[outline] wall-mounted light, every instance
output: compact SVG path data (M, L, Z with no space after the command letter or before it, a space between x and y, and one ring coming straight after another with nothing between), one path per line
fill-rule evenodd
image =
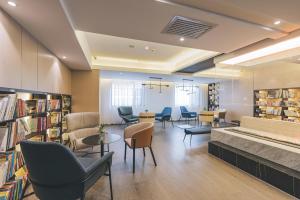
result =
M184 36L183 38L182 36L179 40L182 42L185 40Z

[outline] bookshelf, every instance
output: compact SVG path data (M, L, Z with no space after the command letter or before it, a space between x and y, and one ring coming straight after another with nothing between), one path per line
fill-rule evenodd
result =
M63 94L52 94L43 92L6 88L0 88L0 199L6 199L17 200L22 199L29 183L27 180L27 170L22 155L19 144L20 141L24 140L43 141L54 141L61 142L62 128L62 116L63 110L69 109L71 113L71 96ZM59 130L55 138L51 137L52 130L57 128ZM68 98L69 102L62 103L65 96Z
M266 118L271 119L275 119L296 122L300 122L300 88L282 88L278 89L270 89L254 90L254 117Z
M208 85L208 111L214 111L219 109L219 95L220 83L211 83L209 84Z

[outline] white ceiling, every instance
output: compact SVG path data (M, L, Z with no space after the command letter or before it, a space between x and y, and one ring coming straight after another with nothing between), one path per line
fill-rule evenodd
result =
M80 0L63 0L66 10L72 21L76 30L128 38L146 41L168 44L172 45L213 51L225 53L235 50L266 38L276 38L284 35L281 32L264 29L260 26L215 14L192 8L162 3L154 0L88 0L88 2ZM160 33L175 15L178 15L215 24L218 24L215 28L206 33L196 40L188 39L183 43L180 42L178 36Z
M80 32L81 37L84 37L90 50L90 53L93 57L92 62L93 68L108 69L114 67L130 69L133 71L146 69L159 71L167 73L171 73L197 62L210 58L219 54L218 52L207 51L203 50L156 43L119 37L85 32Z
M6 0L0 0L0 6L54 53L61 59L63 55L68 57L64 62L72 69L90 69L92 64L99 65L105 65L108 70L111 60L115 61L112 69L138 68L139 70L163 72L171 71L211 56L208 52L228 53L265 39L270 38L275 40L286 35L290 32L300 28L299 0L251 0L246 1L238 0L117 0L25 0L16 0L17 7L9 7ZM217 25L214 29L206 33L196 40L190 39L180 42L178 36L161 33L170 20L177 15L212 23ZM153 54L142 49L144 45L157 49ZM191 51L196 52L195 48L199 51L192 59L188 59ZM281 24L277 26L272 24L277 20L282 20ZM128 44L135 42L135 48L129 49ZM95 55L97 59L90 58Z

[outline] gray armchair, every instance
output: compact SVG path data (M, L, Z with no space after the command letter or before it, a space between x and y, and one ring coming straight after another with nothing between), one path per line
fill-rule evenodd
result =
M20 145L29 174L28 177L33 187L33 189L37 197L42 200L74 200L79 198L83 200L88 189L92 187L96 181L108 171L109 173L111 199L113 199L111 176L111 165L113 152L105 154L101 159L83 158L77 158L69 149L62 145L57 143L47 143L27 141L22 141Z

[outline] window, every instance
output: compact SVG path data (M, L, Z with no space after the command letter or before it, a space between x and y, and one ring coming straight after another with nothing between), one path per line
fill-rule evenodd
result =
M193 91L187 90L183 90L183 88L181 87L175 87L175 106L186 106L188 107L199 106L199 100L200 102L199 93L199 88L193 88Z
M141 84L136 83L132 82L124 81L119 81L121 82L116 82L112 83L111 93L112 95L112 106L118 107L119 106L138 106L142 105L142 89Z

